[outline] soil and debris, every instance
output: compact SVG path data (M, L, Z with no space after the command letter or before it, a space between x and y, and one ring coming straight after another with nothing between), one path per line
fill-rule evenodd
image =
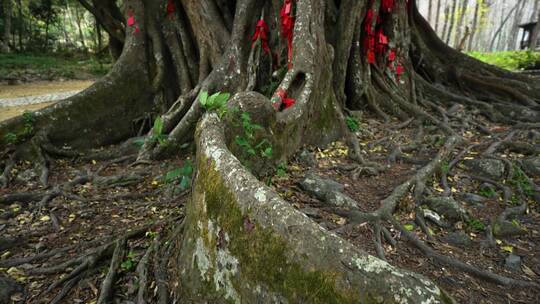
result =
M127 156L112 160L76 159L66 159L52 160L49 184L58 186L43 188L30 162L19 163L11 170L15 178L7 189L0 189L0 286L11 286L0 291L0 303L97 303L103 280L110 275L114 258L120 247L123 253L117 263L114 275L115 281L111 297L112 302L119 303L131 298L137 298L139 291L139 262L146 256L146 265L154 260L150 250L157 239L163 239L183 217L183 207L189 194L191 163L188 158L133 165L134 157ZM146 286L157 293L156 281L149 274ZM144 294L149 301L158 296L154 294ZM21 195L18 200L10 197L17 194ZM122 248L117 245L123 240ZM145 270L153 273L154 269Z
M415 197L416 184L398 203L393 216L407 230L437 252L480 269L525 282L540 284L540 190L540 133L536 130L516 129L490 123L478 117L489 129L490 135L471 128L462 128L461 135L466 139L440 163L439 169L425 181L425 188L421 197ZM537 288L511 288L488 282L468 273L426 257L421 250L409 243L401 231L389 222L384 222L378 227L366 220L358 220L350 210L358 210L365 213L375 212L397 187L408 180L419 170L430 162L444 145L444 138L435 127L427 125L405 124L395 121L386 124L369 117L364 119L356 133L366 158L384 168L377 174L356 174L345 143L336 141L324 149L306 147L287 164L280 166L272 180L272 185L283 198L322 226L338 234L373 255L385 258L391 264L426 275L449 293L460 303L540 303L540 293ZM418 213L423 213L422 220L418 220Z

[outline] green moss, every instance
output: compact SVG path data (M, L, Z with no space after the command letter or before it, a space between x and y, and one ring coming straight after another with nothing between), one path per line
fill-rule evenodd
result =
M200 157L199 162L199 174L197 182L198 193L205 193L206 211L209 220L216 223L229 237L229 242L225 244L216 244L217 247L227 248L233 256L238 259L243 280L262 285L274 292L283 296L293 303L359 303L359 294L349 290L345 290L337 286L338 274L328 271L310 271L305 269L301 263L292 260L288 255L289 249L285 240L271 230L252 223L250 219L242 213L236 202L234 197L222 182L211 161ZM239 281L233 284L238 285Z

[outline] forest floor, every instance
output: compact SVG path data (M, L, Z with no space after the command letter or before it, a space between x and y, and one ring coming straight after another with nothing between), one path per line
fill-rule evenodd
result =
M45 199L55 188L43 189L30 163L20 163L14 169L15 180L9 188L0 191L0 272L20 282L26 288L10 298L15 303L48 303L61 293L64 285L53 285L63 278L74 287L60 303L95 303L103 280L107 277L112 252L84 271L84 275L70 276L80 263L61 264L84 253L92 253L101 245L107 245L116 237L143 228L140 233L129 237L114 285L115 303L127 303L136 297L138 286L137 268L147 249L169 220L182 217L184 205L189 196L188 189L192 165L184 158L146 164L132 165L133 158L125 157L117 160L71 159L51 160L50 185L61 185L64 194ZM467 142L454 151L442 164L447 185L441 184L441 171L427 183L427 192L436 199L448 194L448 199L437 205L425 202L420 207L435 220L426 219L426 231L414 219L415 203L410 195L401 200L395 216L406 228L439 252L480 268L513 278L540 283L540 207L536 185L540 184L539 138L536 131L514 130L506 126L492 124L479 117L475 120L484 123L492 134L486 135L472 128L462 128L461 134ZM337 188L356 202L356 208L366 212L373 211L400 184L431 160L445 142L435 126L382 122L372 117L361 117L356 133L366 157L386 168L376 175L355 175L348 167L353 164L347 156L348 149L343 142L336 142L323 149L307 147L279 168L268 184L296 208L327 229L333 231L373 255L377 255L373 239L373 229L367 224L354 225L305 186L305 176L315 175L326 181L341 184ZM393 265L424 274L450 293L460 303L540 303L539 290L502 287L482 280L427 258L419 251L405 241L399 231L388 229L396 243L383 242L386 260ZM511 227L500 228L494 237L489 233L502 212L517 206L526 206L525 211L508 218ZM16 193L39 194L31 200L6 202L5 198ZM95 176L90 183L80 178L89 172ZM502 144L511 140L522 148ZM150 281L149 286L156 292L156 282ZM508 189L512 195L504 197Z

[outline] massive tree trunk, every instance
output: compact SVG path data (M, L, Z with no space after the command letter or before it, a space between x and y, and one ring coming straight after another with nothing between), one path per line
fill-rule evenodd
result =
M109 74L82 93L36 113L34 125L29 133L25 119L17 118L0 124L0 138L15 133L20 140L13 148L17 157L28 155L24 151L58 155L78 155L86 149L115 142L137 135L137 130L148 130L146 119L161 116L159 127L150 129L139 155L140 162L175 155L185 143L195 140L197 147L197 172L182 234L173 234L164 248L171 263L169 278L177 284L175 297L209 302L282 302L347 303L351 302L450 303L451 299L431 282L420 275L398 269L362 251L301 215L254 176L264 174L264 165L251 173L237 161L247 156L234 143L237 127L230 117L238 110L249 114L263 128L255 133L272 145L273 153L267 157L252 156L252 164L266 163L270 166L290 156L305 144L322 145L344 136L350 146L350 155L362 169L374 166L362 158L358 140L346 129L345 118L348 109L367 107L386 121L395 116L405 122L411 118L437 126L449 139L431 163L394 191L377 212L362 215L375 223L390 222L401 231L393 216L397 203L414 185L429 178L460 140L447 120L456 106L480 112L492 121L510 124L537 123L539 119L540 85L532 77L514 74L480 62L460 53L443 43L418 11L414 1L325 1L321 0L275 1L249 0L227 1L202 0L161 1L126 0L124 14L116 16L105 9L112 2L93 0L92 4L81 1L100 21L112 40L123 44L122 54ZM219 91L233 94L225 111L202 105L198 97ZM485 273L464 263L455 263L418 245L433 258L478 276ZM280 9L282 13L293 18L290 40L281 36ZM489 279L503 285L530 286L522 282L490 274ZM157 280L161 303L168 303L168 295ZM9 162L0 181L5 185L10 184ZM481 123L468 121L481 129Z

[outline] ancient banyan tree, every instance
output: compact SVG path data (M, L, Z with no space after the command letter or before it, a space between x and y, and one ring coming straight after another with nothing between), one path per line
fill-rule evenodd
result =
M349 110L366 108L385 122L395 118L405 122L416 121L436 126L446 139L433 159L397 188L372 212L350 210L344 213L357 224L366 223L379 233L377 243L390 227L399 232L420 252L438 263L508 287L535 287L534 283L512 279L443 255L409 232L393 216L402 198L412 192L415 197L423 197L423 185L463 141L452 122L458 109L474 111L490 120L519 128L537 128L540 120L540 83L527 75L517 74L482 63L445 45L418 11L414 0L124 0L120 7L116 1L98 0L80 0L109 34L111 54L116 58L112 71L83 92L37 112L31 129L22 116L0 123L0 138L18 133L18 141L5 149L0 184L9 188L12 167L21 159L33 162L43 184L48 185L49 157L82 157L94 148L129 141L140 129L148 133L137 157L138 164L178 155L184 145L194 143L196 147L195 171L191 195L184 218L176 222L162 247L161 264L165 270L159 282L175 281L179 284L158 284L161 302L174 301L224 303L452 303L452 298L428 279L411 271L403 270L365 252L334 233L323 228L295 209L268 186L261 177L306 145L323 146L342 137L346 140L358 174L378 172L385 169L366 160L356 137L346 126L346 117ZM258 127L248 131L252 144L239 140L238 117L246 114ZM113 256L114 246L105 248L84 266L100 258ZM476 121L463 121L482 130L483 126ZM73 182L83 183L93 177L89 174ZM106 288L102 300L111 294Z

